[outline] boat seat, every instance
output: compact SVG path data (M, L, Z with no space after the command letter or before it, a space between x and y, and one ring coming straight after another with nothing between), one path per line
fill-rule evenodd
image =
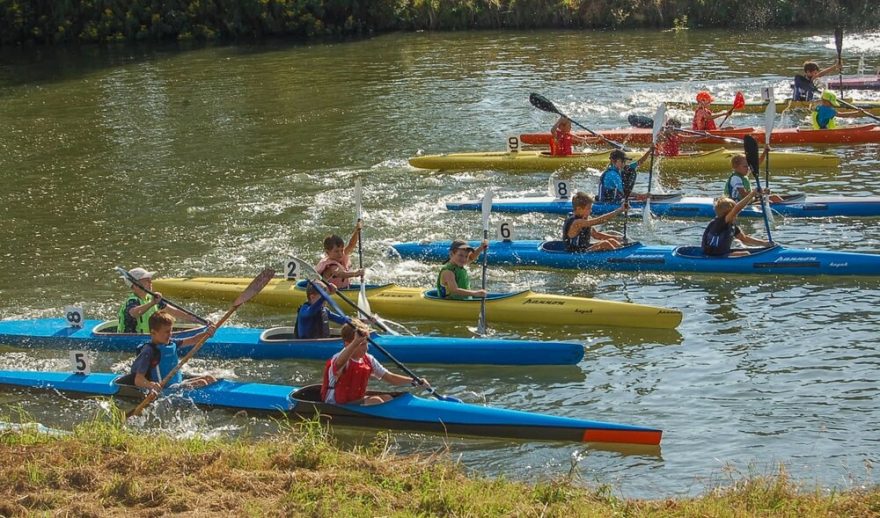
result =
M786 203L805 202L806 200L806 194L802 193L793 194L781 196Z
M276 327L267 329L262 332L259 339L261 343L287 343L300 340L312 342L318 340L337 340L341 332L340 328L331 327L330 332L331 337L320 339L301 339L296 337L294 326L288 326L284 327Z
M321 384L314 384L302 387L292 393L291 397L296 399L314 402L322 402L321 395Z
M748 248L732 248L730 253L744 251L748 253L746 255L736 256L724 255L726 256L707 256L702 250L701 246L682 246L675 249L674 253L679 256L695 258L712 259L716 258L721 259L732 259L745 258L771 249L775 247Z
M118 322L114 320L102 322L93 328L92 332L96 334L105 335L111 335L134 334L140 336L149 337L149 334L143 333L118 333L117 330ZM178 334L182 332L190 331L203 328L203 325L195 323L175 322L172 329L172 334Z
M605 253L609 252L608 250L602 251L583 251L577 252L568 250L564 242L560 240L554 240L552 241L546 241L540 244L540 250L542 251L552 253L584 254L593 253ZM631 242L621 247L617 251L626 249L641 244L638 242Z

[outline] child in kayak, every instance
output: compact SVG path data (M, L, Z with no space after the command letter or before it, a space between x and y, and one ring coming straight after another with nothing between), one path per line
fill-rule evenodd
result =
M794 76L792 100L797 101L812 101L814 92L816 90L815 81L818 78L837 71L841 69L842 64L839 60L836 64L825 69L821 70L816 62L812 61L806 61L803 66L803 74L798 74Z
M152 314L149 319L150 342L142 345L138 348L138 354L131 367L130 375L133 379L134 385L157 393L163 391L160 383L168 373L176 367L179 362L179 354L192 347L202 339L211 337L217 329L212 325L207 327L205 331L194 336L175 342L170 341L175 318L167 311L163 310ZM185 389L203 387L216 382L215 378L209 375L184 378L179 370L169 381L168 386Z
M696 99L698 106L694 114L692 125L692 130L703 131L716 130L717 128L714 119L733 111L731 110L726 110L713 113L710 108L711 104L714 100L709 91L702 91L697 94Z
M658 135L656 150L657 156L663 156L674 157L680 155L680 147L683 140L679 133L676 130L674 120L669 120L661 130Z
M459 299L465 299L469 297L485 297L486 291L482 289L471 290L469 286L469 278L466 266L477 258L481 252L488 249L488 240L483 240L480 246L475 249L463 240L454 240L450 247L449 258L439 272L436 287L440 298Z
M330 337L329 320L341 325L348 321L347 317L335 313L325 307L325 300L315 287L316 283L329 294L333 294L336 290L334 285L318 281L308 282L306 290L307 300L298 308L295 325L295 336L300 339L313 339L326 338Z
M568 251L575 252L613 250L623 246L616 235L598 231L595 226L606 222L628 209L627 201L615 210L595 218L590 218L591 211L594 201L593 197L586 193L577 192L572 199L573 214L567 217L562 228L562 238ZM599 241L591 243L591 238Z
M428 381L423 378L418 380L388 371L371 355L367 353L368 345L369 328L360 321L352 320L341 328L341 335L344 345L343 349L327 361L323 373L321 392L322 400L327 403L338 404L352 404L366 406L380 404L391 400L393 395L387 394L365 395L370 377L398 386L409 384L430 388Z
M624 198L626 193L631 191L636 179L636 172L639 166L650 156L651 148L641 157L637 161L627 164L627 157L625 153L619 149L611 152L609 156L610 163L608 167L599 177L597 198L600 202L613 203L620 203Z
M707 226L702 237L702 249L705 254L711 256L719 256L734 257L748 255L749 250L738 250L731 252L734 237L746 245L765 246L771 246L770 242L754 238L746 234L735 224L737 216L745 207L749 205L757 193L756 189L752 190L737 203L727 197L722 197L716 200L714 207L716 216Z
M835 129L837 124L835 119L837 115L848 117L859 115L860 112L854 110L850 111L839 112L834 108L840 106L839 102L836 96L833 92L827 90L821 94L820 102L811 113L811 121L813 129Z
M323 242L325 255L317 265L316 270L324 280L339 288L344 289L350 287L350 279L354 277L363 277L363 269L351 271L351 261L350 256L358 242L363 223L358 219L354 232L346 245L340 236L334 234L326 237Z
M150 332L149 325L149 318L161 309L169 313L174 317L194 323L200 323L190 315L165 304L160 292L155 292L155 298L125 278L125 282L130 286L131 292L126 300L120 307L117 314L117 333L139 333L146 334ZM151 290L152 284L152 277L156 274L143 268L135 268L127 272L146 289Z
M550 130L551 135L550 146L550 151L552 156L568 156L572 155L573 151L572 147L575 142L579 144L585 144L589 141L585 138L576 136L571 133L572 126L570 119L561 116Z
M752 189L748 177L750 170L745 156L738 154L731 158L732 173L725 184L723 195L731 199L736 202L747 196ZM776 203L783 201L781 197L777 195L771 195L769 189L765 189L763 193L770 196L770 201ZM759 159L759 163L764 161L770 150L768 145Z

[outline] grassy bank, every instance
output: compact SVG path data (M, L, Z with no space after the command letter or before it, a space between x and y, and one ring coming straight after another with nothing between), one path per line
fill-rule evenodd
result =
M431 30L565 28L664 28L711 27L762 28L801 26L828 27L843 23L848 29L880 26L880 12L872 0L841 0L830 2L811 0L375 0L368 2L349 0L185 0L174 1L134 0L123 2L107 0L40 2L29 0L0 0L0 45L29 43L42 44L90 42L259 39L269 37L288 37L304 39L359 35L398 30Z
M880 516L880 488L842 492L798 488L783 472L770 476L745 479L697 498L644 501L619 499L610 487L585 488L568 479L529 484L469 475L444 454L400 457L391 453L384 441L349 449L340 449L322 426L315 423L291 425L277 436L259 441L239 440L174 439L123 427L120 418L103 417L78 427L73 434L55 437L33 431L0 431L0 516L23 516L35 514L90 516L156 516L168 512L196 516L216 514L242 516L286 515L301 516L622 516Z

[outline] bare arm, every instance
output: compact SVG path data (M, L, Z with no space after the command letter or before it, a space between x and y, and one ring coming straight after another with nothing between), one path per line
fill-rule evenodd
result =
M483 239L481 245L469 253L468 259L468 263L472 262L478 258L482 252L488 248L488 240Z
M344 255L349 256L357 245L359 241L360 230L363 228L363 222L359 219L356 224L354 231L349 241L344 249Z
M337 356L333 366L336 371L339 372L343 369L354 354L361 348L365 353L367 346L367 340L366 336L363 336L358 333L352 341L346 345L342 352Z
M623 204L613 211L597 217L584 219L575 220L570 226L568 230L567 237L572 238L576 237L580 231L587 227L592 227L606 222L623 212L626 208L627 204Z
M206 330L198 334L188 338L183 339L178 342L181 347L187 347L192 346L196 344L202 339L206 340L215 334L216 328L214 325L211 325L206 328Z
M412 384L414 380L410 377L397 374L389 371L381 379L381 380L393 385L398 386L409 384ZM430 387L429 382L424 378L420 378L419 384L426 387Z
M838 62L831 66L825 69L819 71L815 77L821 77L832 73L837 71L841 69L842 64L839 60Z
M441 277L441 282L446 288L448 294L462 296L467 296L482 297L485 293L485 291L481 289L477 290L469 290L458 287L453 272L447 270L442 272Z
M743 198L729 211L725 217L725 221L728 223L733 223L737 216L745 207L749 205L757 193L757 191L753 190Z
M144 374L138 372L135 376L134 383L137 387L157 392L161 392L161 386L159 383L147 380Z

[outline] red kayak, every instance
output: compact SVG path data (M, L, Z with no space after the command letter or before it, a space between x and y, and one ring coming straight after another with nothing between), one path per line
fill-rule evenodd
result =
M880 75L864 75L860 76L856 76L844 77L842 81L842 88L845 90L880 90ZM837 77L827 79L827 84L828 88L835 89L841 89L841 83Z
M880 143L880 127L876 123L867 125L851 126L832 129L819 130L808 128L787 128L775 129L771 136L771 145L840 144ZM649 128L623 128L621 129L599 131L605 138L626 144L650 144L653 131ZM751 135L759 142L764 142L764 129L758 127L734 128L709 131L713 136L741 139L746 135ZM529 133L520 135L521 142L525 144L540 145L549 145L550 133ZM716 146L725 142L719 138L706 137L681 134L683 144L704 144ZM587 139L592 143L601 144L601 140L587 133L580 132L576 135Z

